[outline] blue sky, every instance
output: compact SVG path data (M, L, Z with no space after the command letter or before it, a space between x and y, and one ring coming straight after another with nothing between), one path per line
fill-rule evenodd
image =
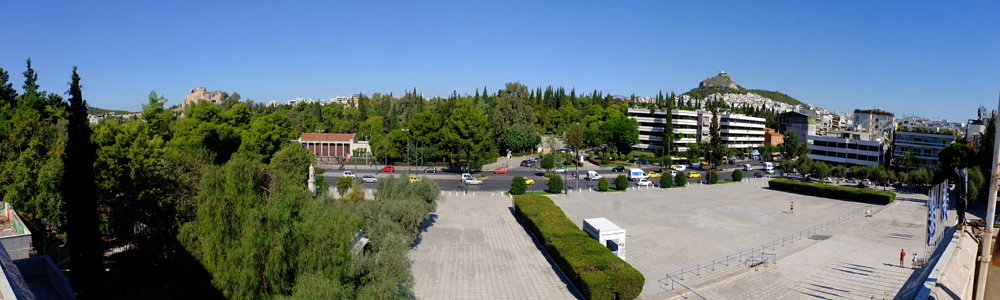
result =
M795 1L755 3L721 1L681 3L620 1L570 2L431 2L313 1L288 4L283 1L238 1L202 3L198 1L15 1L2 4L6 29L0 39L0 66L8 71L19 89L26 58L31 58L43 90L64 93L72 66L79 66L85 97L92 106L138 111L152 89L169 98L168 105L179 104L189 89L202 86L240 94L257 102L286 101L296 97L325 98L362 92L402 93L415 87L426 95L449 95L453 90L471 94L485 86L493 92L507 82L518 81L530 87L553 85L588 93L596 89L613 94L653 96L660 90L684 92L721 70L730 73L741 87L778 90L807 103L840 111L878 106L895 113L961 122L974 116L979 105L995 107L1000 91L1000 18L995 18L1000 2L987 3Z

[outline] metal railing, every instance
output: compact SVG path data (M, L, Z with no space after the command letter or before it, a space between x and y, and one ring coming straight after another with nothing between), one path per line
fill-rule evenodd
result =
M743 262L746 267L746 261L744 257L751 258L759 256L771 255L774 263L776 263L776 254L765 254L764 250L769 247L774 251L779 243L783 246L787 243L794 243L795 240L801 240L803 235L806 235L827 229L834 225L844 221L855 215L870 212L871 207L866 206L847 213L823 223L795 233L785 237L733 254L704 263L667 273L667 278L674 280L673 276L677 276L680 280L684 280L684 273L690 273L693 271L700 276L701 267L712 268L708 270L715 271L717 263L725 263L726 266L730 266L730 260L738 258L737 262Z
M678 285L684 288L681 293L682 297L687 298L687 292L689 292L704 300L708 299L699 294L689 287L677 281L670 276L670 274L667 274L665 279L658 280L661 284L665 286L669 283L671 292L674 288L674 284Z

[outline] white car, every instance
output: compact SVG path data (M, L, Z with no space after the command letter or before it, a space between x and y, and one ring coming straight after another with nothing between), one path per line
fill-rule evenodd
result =
M343 173L343 177L345 177L356 178L355 174L351 171L344 171Z
M639 179L636 184L639 186L649 186L653 185L653 183L646 179Z
M371 175L364 175L362 178L362 182L365 183L377 183L377 179L375 176Z
M464 183L467 179L471 178L474 178L471 174L467 173L463 173L462 175L461 173L461 179Z
M686 166L682 165L679 165L675 167L676 172L677 171L684 172L686 170Z
M567 171L567 169L565 168L558 168L554 170L554 173L566 173Z
M465 185L482 185L483 183L483 181L474 177L469 177L464 180Z

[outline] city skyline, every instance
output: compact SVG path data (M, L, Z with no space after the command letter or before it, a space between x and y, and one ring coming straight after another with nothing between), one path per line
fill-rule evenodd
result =
M841 112L878 106L895 114L961 122L974 117L979 104L990 108L997 97L1000 61L988 51L1000 45L1000 34L990 30L1000 22L988 16L999 4L881 3L714 3L710 5L645 3L622 4L485 4L469 3L301 4L241 3L101 4L63 3L10 3L12 11L35 12L12 15L12 24L29 24L27 29L9 33L9 47L0 48L0 63L19 91L26 59L31 58L42 90L62 94L72 66L79 65L85 97L93 107L139 111L151 89L169 99L168 105L178 105L192 87L233 92L259 103L282 102L299 97L319 99L359 93L403 93L414 88L428 97L475 93L476 89L494 92L508 82L520 82L531 88L552 85L587 93L598 90L615 95L654 96L658 91L683 93L718 71L727 71L742 87L781 91L805 103Z

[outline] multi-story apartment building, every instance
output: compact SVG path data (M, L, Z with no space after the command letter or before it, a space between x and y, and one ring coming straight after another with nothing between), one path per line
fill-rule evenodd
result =
M720 134L722 139L722 143L727 147L740 149L757 148L763 144L764 140L765 118L751 117L740 114L724 113L720 113Z
M865 110L856 109L854 112L854 125L856 130L863 131L892 138L891 134L896 128L896 120L894 114L882 110L876 107L875 109Z
M886 151L886 145L884 141L877 136L873 136L866 132L837 132L835 133L829 133L825 136L809 135L807 148L808 152L807 156L811 159L837 165L844 165L848 167L859 165L868 166L875 166L882 165L884 160L883 157Z
M939 163L938 154L943 148L955 142L956 138L953 132L915 127L908 129L901 127L895 131L893 142L894 147L893 156L898 159L905 152L910 152L916 157L916 167L926 167L937 168Z
M802 143L807 142L809 135L816 135L817 130L816 119L800 112L787 112L779 115L779 130L782 132L787 132L791 131L796 132L798 138L797 142Z
M639 149L652 149L659 150L663 142L663 134L666 126L666 110L661 110L639 109L632 108L628 109L629 118L639 121L639 137L640 143L632 147ZM674 143L677 147L678 151L687 151L686 144L693 143L697 143L698 125L698 113L694 111L680 110L674 110L671 112L672 118Z

